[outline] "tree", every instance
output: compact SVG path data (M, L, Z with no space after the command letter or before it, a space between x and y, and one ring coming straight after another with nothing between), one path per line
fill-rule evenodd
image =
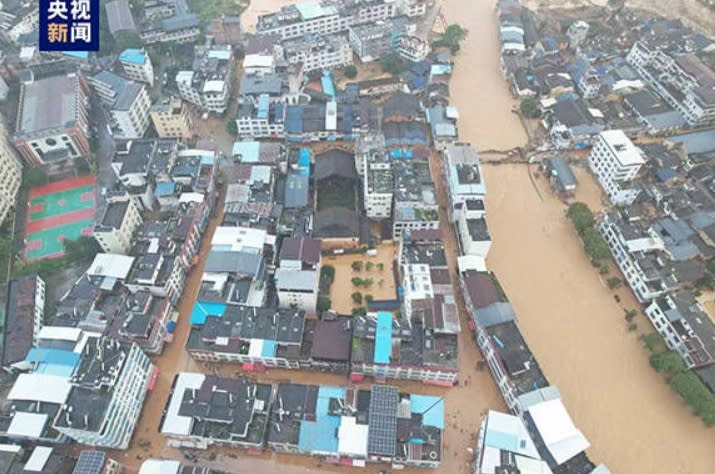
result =
M352 315L355 316L363 316L367 314L367 312L365 307L356 307L352 309Z
M371 262L367 262L365 265L365 270L369 272L372 271L375 265Z
M398 75L405 71L407 68L406 64L397 56L395 54L383 57L380 60L380 65L383 71L384 72L393 75Z
M384 270L384 264L382 263L378 263L377 265L377 269L380 273L381 272Z
M361 261L353 261L351 265L352 270L358 272L362 271L363 267L363 262Z
M641 340L650 353L653 354L664 351L665 349L665 344L663 339L661 335L657 332L641 335Z
M432 44L437 47L448 47L453 54L460 50L460 44L467 36L468 30L457 24L450 24L445 30L445 32Z
M608 245L595 228L589 227L584 232L582 237L583 239L584 248L587 254L591 259L596 261L605 259L610 256L610 251Z
M94 237L85 236L81 236L75 240L67 240L63 241L64 250L67 257L71 262L80 262L92 260L101 250L101 248Z
M372 278L368 278L362 281L364 287L369 288L373 285L374 282Z
M142 43L141 39L137 33L132 31L123 31L115 34L114 37L114 49L115 53L120 53L126 49L135 48L142 48Z
M366 303L368 304L368 305L374 301L374 299L373 295L370 294L366 294L364 298Z
M625 311L625 319L630 322L633 319L638 315L637 310L633 309L631 309Z
M681 357L677 352L671 350L665 352L654 354L650 357L650 365L658 372L667 374L671 376L681 372L685 369L685 365Z
M318 312L322 312L321 313L330 309L332 305L330 298L326 296L319 296L317 302L317 308Z
M355 304L358 305L362 304L363 298L361 293L359 292L353 292L351 296L352 299Z
M334 279L335 274L335 270L334 266L330 265L325 265L321 267L321 277L328 279L332 282Z
M350 78L354 78L356 77L358 72L356 67L353 64L346 66L343 71L345 77Z
M594 226L595 220L592 212L589 208L588 205L582 202L577 202L569 205L567 212L567 216L572 222L578 233L582 236L586 229Z
M238 136L238 128L237 124L235 120L229 120L226 124L226 130L230 135L234 137Z
M610 290L611 289L615 289L619 288L622 284L622 280L620 278L616 277L612 277L607 280L607 284Z
M351 280L352 284L357 287L363 285L363 281L361 278L357 277L353 277Z
M527 97L523 99L522 98L519 109L522 115L527 118L532 119L537 119L541 116L541 112L540 108L539 103L535 98L531 97Z

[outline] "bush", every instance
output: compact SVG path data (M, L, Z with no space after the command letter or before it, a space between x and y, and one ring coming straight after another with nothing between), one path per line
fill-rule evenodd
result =
M532 119L537 119L541 117L541 110L538 101L532 97L528 97L521 100L519 109L522 115L527 118Z
M657 332L653 332L653 333L642 335L641 339L643 343L647 349L651 354L655 354L664 351L666 348L665 343L661 335Z
M362 304L363 298L361 293L359 292L353 292L351 296L352 299L355 304L358 305Z
M650 358L650 364L657 372L672 375L685 371L685 365L680 355L674 351L667 351L661 353L653 354Z
M370 288L373 284L374 282L372 278L369 278L362 281L363 286L367 287L365 288Z
M375 265L371 262L367 262L365 266L366 271L372 271Z
M363 262L361 261L353 261L351 265L352 270L358 272L362 271L363 267Z
M363 281L362 279L358 277L355 277L351 279L352 284L357 287L363 285Z
M460 44L467 36L468 30L462 27L458 24L450 24L445 30L445 32L432 44L436 47L448 47L453 54L460 50Z
M380 65L383 71L384 72L393 75L398 75L407 70L407 65L397 56L393 54L393 55L386 56L380 59Z
M579 235L582 235L585 230L594 226L595 220L592 212L586 204L582 202L577 202L568 206L567 217L571 220Z
M366 308L364 307L354 307L351 312L353 316L363 316L367 314Z
M384 264L382 263L378 263L377 265L377 269L380 273L381 272L384 270Z
M63 242L65 253L68 259L73 262L90 261L102 250L98 243L93 237L86 236L82 236L75 240L66 240Z
M237 124L235 120L229 120L226 124L226 130L231 136L236 137L238 136L238 129Z
M317 302L317 308L318 312L322 312L321 313L330 309L332 305L330 298L326 296L319 296Z
M343 74L348 78L354 78L356 77L358 72L356 67L353 64L346 66L343 71Z
M625 311L625 319L630 322L631 321L637 316L637 310L633 309L631 309Z
M126 49L135 48L142 48L142 42L140 37L136 32L128 31L122 31L124 32L119 32L114 35L114 53L120 53Z
M619 288L622 284L622 280L620 278L616 277L612 277L607 280L607 284L610 290L611 289L615 289Z
M334 266L330 265L325 265L321 267L321 277L327 278L328 279L332 282L334 279L335 274L335 270Z
M610 251L606 242L596 229L592 227L585 229L582 237L583 239L584 248L587 254L592 260L597 261L610 257Z
M368 305L374 301L374 299L373 295L370 294L366 294L364 298L366 303L368 304Z

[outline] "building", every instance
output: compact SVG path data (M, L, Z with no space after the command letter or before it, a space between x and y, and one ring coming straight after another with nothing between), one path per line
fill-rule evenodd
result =
M7 297L7 305L5 309L2 356L2 367L9 368L24 361L31 348L36 345L39 334L44 324L45 300L46 283L39 275L21 277L9 282Z
M256 30L258 34L277 34L283 39L299 38L308 33L330 34L344 31L348 26L351 20L349 17L343 16L335 5L324 5L306 2L284 6L277 12L259 16L257 21Z
M291 64L296 64L301 63L305 74L306 73L317 70L322 70L345 66L352 64L352 51L348 42L343 35L329 35L308 34L294 39L283 41L282 45L286 60Z
M276 64L284 59L283 49L280 44L282 39L279 35L271 34L259 34L249 38L245 47L245 53L243 63L244 74L249 76L253 75L272 74L276 72Z
M645 127L646 131L650 134L670 133L687 126L687 122L681 113L674 109L649 89L645 89L624 96L624 103L633 113L640 124Z
M306 385L285 382L278 384L268 425L267 445L276 452L324 457L335 460L337 464L359 467L363 467L369 462L389 463L393 466L435 468L439 467L442 459L442 435L444 428L444 401L439 397L402 393L396 387L387 385L373 385L370 390L350 386L346 387Z
M149 45L157 43L175 42L180 44L185 43L191 43L196 41L201 33L200 24L200 20L198 16L189 12L180 13L176 11L175 3L161 0L156 2L146 2L152 4L148 10L145 6L145 13L146 21L140 34L142 41L145 45Z
M483 179L483 175L477 152L471 146L464 144L447 145L443 153L445 172L448 188L450 221L457 222L466 211L466 201L483 199L486 194L486 185Z
M136 28L130 5L128 0L113 0L105 4L105 8L109 31L114 38L118 33L136 32Z
M144 49L126 49L119 55L118 60L121 65L125 76L134 81L147 83L152 88L154 84L154 72L151 60L149 56Z
M362 168L361 173L363 184L363 190L364 206L367 217L371 219L388 219L392 216L393 198L395 186L394 184L393 167L392 161L384 148L372 149L362 161ZM357 158L355 166L359 166Z
M136 344L124 345L113 339L101 337L88 337L81 352L81 359L69 381L71 387L66 400L54 421L54 429L82 444L113 449L127 449L140 414L146 393L155 374L155 368L149 359Z
M573 172L566 158L562 157L553 157L544 159L544 170L550 181L554 189L561 194L570 195L574 193L578 184L578 181Z
M150 458L143 461L138 474L223 474L223 472L203 467L194 463L191 465L182 465L181 462L173 460L157 459Z
M131 81L105 70L87 79L100 98L103 104L109 109L112 120L112 127L117 138L134 139L143 137L149 125L149 110L152 105L145 85Z
M397 17L392 19L379 22L353 25L349 27L348 39L351 47L362 63L376 61L383 57L393 53L396 38L399 31L404 27L406 20L404 17Z
M434 184L428 162L411 159L397 159L393 161L394 189L394 202L392 239L399 239L405 234L416 231L434 229L439 227L438 205L436 200Z
M19 106L13 143L27 164L35 167L88 156L90 152L88 137L88 99L89 89L79 70L62 63L55 65L51 63L22 71Z
M127 193L121 192L109 194L107 197L107 205L104 214L99 222L95 226L93 235L104 251L108 253L129 254L132 246L132 239L136 231L142 223L142 218L139 208L133 199Z
M269 94L263 94L258 97L258 101L255 105L251 102L243 103L239 105L236 121L239 138L248 139L266 138L277 139L282 139L285 135L286 107L284 103L271 102Z
M236 15L223 15L219 18L215 18L210 21L210 29L215 42L220 45L227 44L234 46L239 46L242 42L242 31L240 19L240 16Z
M426 59L431 49L429 42L413 34L407 33L403 33L398 36L395 42L394 47L396 54L402 58L414 63L417 63ZM414 28L409 29L414 30Z
M683 359L687 368L702 368L715 364L715 325L710 317L689 291L682 290L665 294L653 300L645 309L645 313L656 329L663 337L669 349L676 351Z
M658 234L646 228L638 221L627 221L616 213L612 212L603 216L598 225L598 230L607 242L616 263L639 302L644 303L654 300L676 286L677 281L672 272L667 265L668 259L664 250L664 242Z
M160 138L177 138L186 141L192 137L192 122L189 110L185 103L179 98L173 97L154 104L149 111L155 130Z
M17 196L22 180L22 165L13 148L10 144L8 132L3 121L0 119L0 224L4 222L9 213L15 206Z
M462 255L470 255L479 257L483 259L487 257L492 241L484 214L484 209L483 200L472 199L465 202L465 209L457 223L457 228L461 252Z
M182 98L196 105L203 110L220 115L224 113L228 105L234 70L234 60L232 48L229 44L224 46L195 46L193 68L189 71L179 71L176 76L176 83Z
M273 396L273 388L271 384L257 383L241 378L225 378L195 373L181 372L175 376L172 392L168 400L160 430L168 439L167 443L170 447L183 448L206 449L210 446L243 447L260 449L264 444Z
M37 5L30 3L12 3L6 2L0 9L0 35L10 43L17 43L21 37L37 29L39 25L39 10Z
M633 182L645 161L640 151L621 130L610 130L599 133L588 159L590 168L598 178L600 184L613 204L620 206L627 206L633 203L640 192L640 188Z
M280 307L299 309L311 314L316 311L321 258L320 249L321 244L319 240L306 238L283 238L279 258L279 267L275 275L275 283Z

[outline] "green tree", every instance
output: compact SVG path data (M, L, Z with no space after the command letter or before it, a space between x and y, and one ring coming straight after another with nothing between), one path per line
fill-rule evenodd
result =
M353 261L351 265L352 270L358 272L362 271L363 267L363 262L361 261Z
M572 222L578 233L582 236L586 229L594 226L595 220L592 212L589 208L588 205L582 202L577 202L569 205L567 212L567 216Z
M383 71L384 72L393 75L398 75L407 70L407 66L402 59L395 54L383 57L380 60L380 65Z
M226 130L230 135L234 137L238 136L238 129L237 124L235 120L229 120L226 124Z
M372 278L368 278L362 281L364 287L369 288L373 285L374 282Z
M437 47L448 47L453 54L460 50L460 44L467 36L468 30L457 24L450 24L445 30L445 32L432 44Z
M638 315L637 310L633 309L630 309L625 311L625 319L630 322L631 321Z
M532 119L536 119L541 117L541 112L540 108L539 103L535 98L531 97L527 97L521 100L519 109L522 115L527 118Z
M371 262L367 262L365 265L365 270L369 272L372 271L375 265Z
M374 301L374 299L373 295L369 294L365 295L365 301L368 305Z
M380 273L381 272L384 270L384 264L382 263L378 263L377 265L377 269Z
M362 294L359 292L353 292L351 295L351 297L353 301L356 305L358 305L362 304L363 298Z
M353 316L363 316L367 314L366 308L364 307L354 307L351 312Z
M143 44L140 37L139 37L138 33L131 31L122 31L124 32L119 32L114 35L114 53L120 53L126 49L135 48L141 48Z
M358 287L363 285L363 281L361 278L357 277L354 277L351 279L352 285Z
M335 274L335 270L334 266L330 265L325 265L321 267L321 277L327 278L328 279L332 282L334 279Z
M652 333L641 335L641 340L650 353L653 354L664 351L666 348L664 341L661 335L656 332Z
M24 171L24 181L28 186L33 187L42 185L47 184L48 180L47 176L43 170L38 168L26 168Z
M317 310L321 313L330 309L332 305L330 298L326 296L320 296L318 297L317 304Z
M81 236L75 240L65 240L63 244L66 256L72 262L84 262L92 260L101 250L101 248L98 243L93 237L85 236Z
M650 364L657 372L672 375L679 373L685 370L685 365L680 355L673 350L655 354L650 357Z
M607 280L607 284L610 290L611 289L615 289L619 288L622 284L622 280L620 278L616 277L612 277Z
M357 75L358 71L356 67L357 66L351 65L346 66L343 71L343 74L348 78L355 78Z
M586 253L591 259L597 261L605 259L610 256L610 251L606 242L594 227L589 227L583 231L583 242Z

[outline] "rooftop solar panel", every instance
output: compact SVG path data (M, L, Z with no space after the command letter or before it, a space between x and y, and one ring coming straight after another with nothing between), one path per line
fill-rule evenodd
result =
M396 449L397 415L397 408L399 400L399 393L397 388L392 386L374 385L371 390L369 416L368 424L369 428L368 435L368 452L375 455L394 456Z
M105 453L101 451L82 451L80 455L73 471L73 474L101 474L105 461Z

